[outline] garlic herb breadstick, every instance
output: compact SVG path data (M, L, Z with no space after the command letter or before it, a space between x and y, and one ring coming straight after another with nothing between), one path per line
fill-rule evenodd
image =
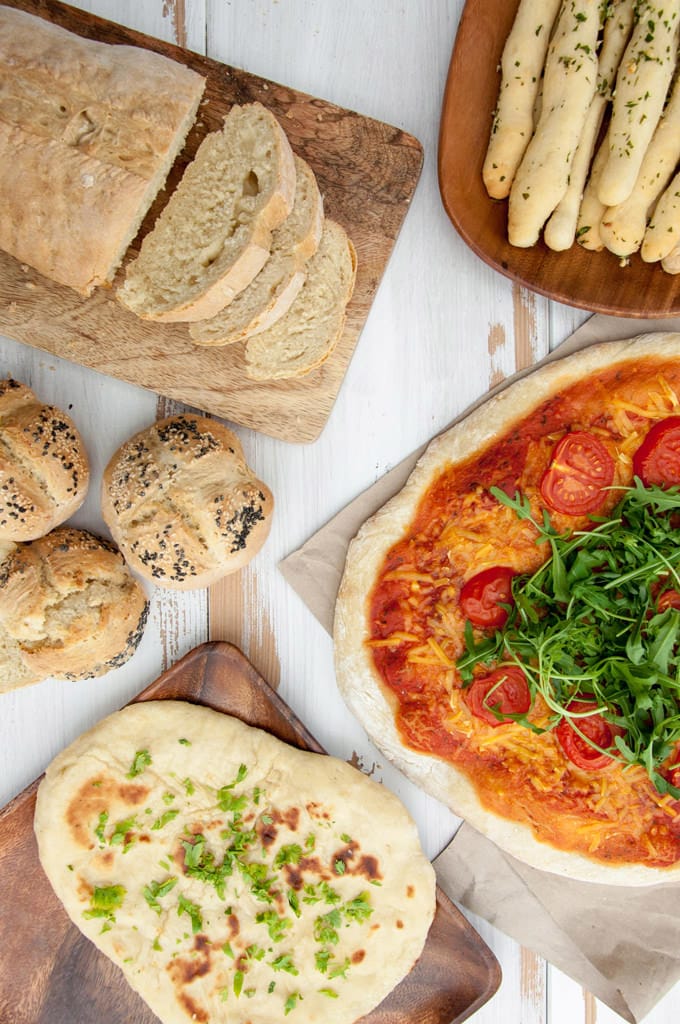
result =
M659 199L644 237L641 249L642 259L647 262L654 262L662 260L670 254L680 240L680 171L674 177Z
M680 76L675 82L665 110L658 124L645 155L632 194L621 204L606 210L601 222L600 233L605 246L612 252L620 256L626 256L638 250L642 244L647 226L647 219L657 200L668 184L680 158Z
M533 110L539 87L552 27L561 0L521 0L514 23L505 45L501 60L501 84L488 148L483 168L483 178L488 194L494 198L507 198L515 173L534 130Z
M586 184L577 220L576 231L576 240L584 248L590 251L601 251L604 247L600 234L600 223L606 208L600 201L597 194L600 176L608 158L608 136L606 135L599 147L592 164L589 177Z
M545 67L541 118L516 174L510 193L508 224L508 236L511 244L525 248L536 243L542 226L564 195L568 186L570 169L597 84L597 60L596 51L600 20L600 0L564 0L553 39L550 43Z
M632 192L646 151L663 109L676 61L680 12L680 0L638 0L636 15L637 21L620 65L615 88L609 136L609 157L600 179L599 198L608 207L622 204Z
M608 6L598 66L597 89L590 105L579 144L572 164L567 191L548 221L544 230L544 239L548 247L556 251L566 250L573 244L576 234L579 211L595 145L607 104L610 100L618 67L632 28L634 17L635 0L615 0Z

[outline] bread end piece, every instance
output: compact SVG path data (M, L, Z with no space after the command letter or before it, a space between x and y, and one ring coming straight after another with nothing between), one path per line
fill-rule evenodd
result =
M322 364L330 355L340 339L345 322L347 306L353 293L357 268L357 256L353 245L343 228L333 220L326 220L319 250L309 261L305 282L298 296L286 314L271 328L248 341L246 347L246 371L249 377L256 380L281 380L304 376Z
M0 131L0 246L22 263L28 264L47 277L88 297L96 286L109 283L184 143L205 87L205 78L183 65L144 48L88 40L32 14L4 6L0 8L0 65L12 70L3 80L4 113Z

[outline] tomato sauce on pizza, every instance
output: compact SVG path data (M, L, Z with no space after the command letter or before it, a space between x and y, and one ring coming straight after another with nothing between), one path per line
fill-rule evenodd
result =
M537 406L473 457L444 469L423 495L408 529L388 552L370 596L369 648L376 673L394 697L396 723L405 746L449 761L468 776L484 808L530 826L537 839L606 863L666 867L680 861L680 800L674 791L659 792L641 764L623 764L616 754L617 738L623 731L597 713L597 705L582 695L558 724L542 693L530 696L521 666L477 667L472 681L463 681L458 665L466 649L466 630L481 638L501 627L512 613L511 587L515 576L536 571L550 557L550 544L535 528L547 511L551 525L559 532L590 531L610 514L636 474L647 484L671 486L680 483L680 363L650 356L591 374ZM521 494L534 519L524 519L496 496ZM671 750L662 773L672 786L680 783L680 758ZM657 609L680 606L680 592L665 584Z

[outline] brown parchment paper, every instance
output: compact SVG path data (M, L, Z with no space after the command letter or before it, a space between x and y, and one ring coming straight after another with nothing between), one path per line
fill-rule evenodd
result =
M560 968L632 1024L637 1024L680 978L680 884L633 888L582 883L528 867L508 855L463 822L448 846L433 861L440 885L450 897ZM363 522L402 487L425 445L405 459L353 501L297 550L279 564L283 575L327 631L332 632L334 606L349 543ZM595 315L540 363L503 383L467 410L459 419L512 381L542 365L598 342L629 338L646 332L680 331L680 320L631 320Z

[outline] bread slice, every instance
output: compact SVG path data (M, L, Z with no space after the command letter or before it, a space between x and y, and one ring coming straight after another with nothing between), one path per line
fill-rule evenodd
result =
M272 327L249 340L246 345L246 371L249 377L258 380L277 380L304 376L325 361L337 344L344 326L346 308L353 291L356 274L356 253L343 228L336 222L326 219L319 249L308 263L306 279L299 294L286 314Z
M323 227L323 201L313 172L305 161L296 155L296 188L294 204L290 215L272 235L271 255L250 285L216 316L190 325L189 334L198 345L220 346L243 340L268 328L288 310L304 282L306 261L317 251Z
M0 5L0 248L54 280L88 296L96 286L110 282L152 201L160 190L195 118L205 84L203 77L164 56L137 47L113 45L85 39L39 17Z
M223 130L207 135L151 232L145 238L138 258L128 266L125 281L117 294L121 302L140 317L161 322L194 321L214 316L253 280L269 257L273 232L292 210L295 191L295 164L288 140L273 115L259 103L233 107L225 119Z

